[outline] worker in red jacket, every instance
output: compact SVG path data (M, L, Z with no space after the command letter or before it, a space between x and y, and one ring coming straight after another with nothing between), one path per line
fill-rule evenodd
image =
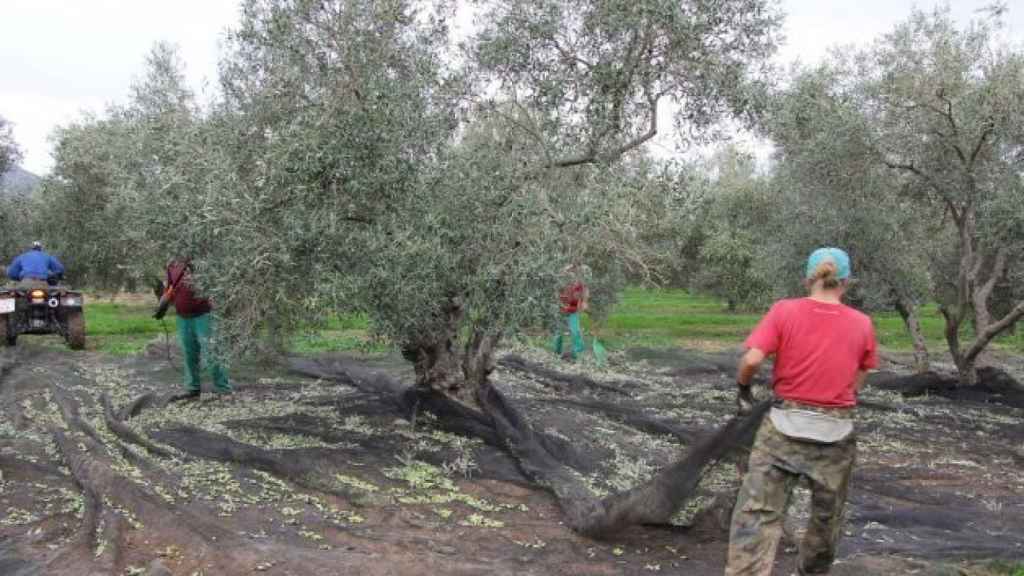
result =
M563 274L566 278L567 282L559 293L561 321L556 333L554 344L555 353L562 356L565 360L575 360L584 350L584 344L580 322L580 313L587 309L588 305L589 291L582 279L582 271L580 265L574 264L563 269ZM572 342L571 349L563 351L564 332L567 327Z
M227 394L233 391L226 372L210 349L214 328L214 320L211 313L212 307L208 299L198 297L195 293L191 281L192 263L187 259L176 258L167 265L166 274L166 287L154 318L161 319L171 303L175 306L177 330L185 362L185 385L187 398L198 398L201 390L200 379L202 361L211 373L216 394Z

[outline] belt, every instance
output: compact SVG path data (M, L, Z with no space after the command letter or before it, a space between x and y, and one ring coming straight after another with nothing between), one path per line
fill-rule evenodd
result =
M856 414L856 406L846 406L828 407L811 405L778 398L773 402L773 406L784 409L801 410L810 411L825 414L836 418L853 419Z

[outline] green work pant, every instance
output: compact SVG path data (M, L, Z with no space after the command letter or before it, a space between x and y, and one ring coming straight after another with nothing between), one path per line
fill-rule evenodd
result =
M580 325L580 312L563 314L563 323L557 330L554 342L554 350L556 354L562 355L563 349L564 328L567 324L572 341L571 357L574 359L584 352L584 343Z
M211 314L205 314L189 318L177 317L177 329L185 363L185 386L188 391L200 391L200 360L210 372L213 379L215 391L221 393L231 392L232 388L226 373L214 356L210 348L211 339L213 334L214 322Z

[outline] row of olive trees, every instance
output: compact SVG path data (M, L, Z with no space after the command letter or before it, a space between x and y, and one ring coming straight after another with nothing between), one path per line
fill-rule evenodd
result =
M27 249L32 241L40 238L36 224L34 199L31 195L31 188L20 185L13 185L5 179L5 175L15 169L23 156L22 150L14 137L12 124L0 115L0 262Z
M13 136L13 128L8 120L0 115L0 175L7 173L9 169L13 168L21 158L22 154L21 150Z
M946 323L945 336L963 384L975 383L977 357L996 336L1008 329L1024 315L1024 293L1005 280L1024 274L1024 214L1019 209L1024 190L1024 52L997 44L992 21L983 20L959 30L946 9L930 13L918 12L868 49L836 56L815 70L800 71L779 102L785 112L773 116L769 131L780 144L780 166L788 173L804 206L814 206L812 195L821 197L813 214L828 214L822 202L835 206L828 227L847 235L860 254L859 261L871 277L887 286L893 305L905 313L927 296L938 302Z
M192 256L199 286L216 300L222 336L235 352L246 351L265 334L279 334L346 310L366 313L375 331L397 345L415 368L417 398L430 400L440 418L472 416L477 425L490 425L531 476L558 493L573 527L587 533L619 520L623 509L643 514L645 504L621 503L609 515L545 447L489 381L499 344L523 329L555 320L561 269L573 261L590 265L596 294L614 294L628 272L643 275L649 256L633 191L654 195L659 188L619 170L625 161L639 163L643 146L658 133L659 109L675 102L678 124L701 136L723 118L757 111L756 86L772 48L777 21L764 0L668 1L484 0L477 34L456 46L447 29L455 3L396 0L246 0L221 67L222 97L201 109L183 87L172 53L158 47L129 103L84 126L98 143L59 158L50 192L71 199L96 187L99 201L77 216L99 231L108 216L122 222L96 241L112 250L126 245L140 267L169 253ZM101 173L90 185L79 175ZM476 413L454 402L476 405Z
M67 268L67 281L96 289L136 291L160 280L162 264L171 256L164 251L164 241L153 236L157 233L173 234L172 231L144 227L141 215L151 215L159 221L160 200L178 192L169 172L177 162L191 162L203 154L188 148L193 142L189 128L198 122L198 108L184 85L179 63L171 46L158 44L147 59L146 74L135 83L130 101L123 105L110 105L103 115L85 115L77 121L58 127L52 135L54 167L30 202L32 215L22 223L46 241L47 249L59 254Z
M121 283L120 275L140 277L173 253L192 256L201 286L219 302L224 336L235 350L244 350L268 331L278 334L342 311L365 311L376 331L399 345L416 367L417 383L473 401L493 366L495 346L524 327L543 325L556 318L559 271L573 261L591 266L596 291L607 303L627 276L648 274L653 251L636 196L653 199L663 184L636 180L643 148L659 131L659 110L675 110L675 124L696 140L711 138L720 119L757 117L778 21L764 0L607 2L488 0L472 37L454 44L449 29L455 2L336 0L329 2L247 0L221 65L221 96L201 107L185 87L173 51L158 45L128 103L58 131L55 170L44 191L78 264L91 282Z
M377 331L399 344L415 365L418 383L473 400L491 370L498 341L523 327L547 322L555 316L559 270L572 261L592 263L607 278L622 278L622 268L643 262L631 198L612 167L657 134L658 108L675 100L694 130L705 128L729 112L749 110L746 82L756 75L771 42L772 16L756 1L706 3L642 2L626 5L586 2L488 1L479 30L457 53L448 36L448 6L343 1L332 5L274 2L249 2L224 75L228 104L252 131L267 136L256 152L266 179L237 189L238 193L261 195L283 222L262 240L269 259L285 258L301 267L297 273L271 265L253 283L255 300L312 270L322 298L340 306L355 304L368 311ZM296 227L312 232L291 246L282 246Z
M10 194L0 190L0 268L0 277L6 279L5 269L10 260L15 256L28 249L33 241L42 238L37 232L35 213L35 204L32 198L21 194Z
M928 351L916 316L922 302L937 302L945 319L948 349L965 385L975 382L977 358L994 338L1012 327L1024 314L1024 289L1020 289L1024 261L1024 52L1001 46L995 39L996 20L983 20L959 30L946 9L930 13L914 12L908 21L863 50L838 52L817 67L795 69L759 125L776 147L769 174L759 175L737 163L735 152L720 156L713 164L698 239L690 248L689 260L699 263L686 278L688 285L704 288L732 302L760 303L766 294L795 294L803 255L816 246L832 243L851 251L859 280L852 296L865 308L898 310L912 336L918 369L929 367Z
M776 20L752 1L697 7L719 15L709 21L659 1L612 9L601 3L560 11L560 3L494 2L474 37L457 49L449 39L450 4L293 2L248 1L222 66L223 97L202 110L184 84L173 50L158 46L128 104L59 131L56 170L46 187L53 218L72 240L66 246L92 283L121 283L144 275L173 252L195 256L203 283L222 305L227 337L241 350L268 331L278 334L343 310L367 311L378 333L403 346L424 386L472 390L486 377L497 341L523 327L551 320L559 271L567 262L587 262L595 272L595 291L606 309L625 277L672 281L723 297L731 307L762 304L773 297L797 292L802 254L819 244L841 244L853 253L860 280L853 295L864 308L899 310L913 339L919 369L929 364L917 317L918 306L931 299L942 304L951 351L965 382L972 382L977 354L1024 313L1019 290L1021 104L1020 54L995 45L990 21L958 31L946 12L919 13L868 49L836 57L813 69L797 69L767 107L758 83ZM747 114L777 146L770 169L760 174L751 158L730 147L703 164L665 164L643 156L643 145L659 131L657 110L663 100L675 102L679 124L699 136L724 116ZM742 41L722 47L717 39L726 30ZM961 345L967 324L974 327L975 341Z

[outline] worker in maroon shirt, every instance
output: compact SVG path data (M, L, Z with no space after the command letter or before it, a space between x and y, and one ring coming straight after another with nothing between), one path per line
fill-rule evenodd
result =
M566 267L562 272L567 282L559 292L560 310L562 320L557 328L554 343L554 350L557 355L561 355L564 360L571 361L575 360L584 352L584 342L581 329L580 318L580 313L588 308L589 291L582 278L582 267L576 263ZM571 348L563 351L565 329L568 329L571 341Z
M774 404L758 430L732 517L726 575L770 575L781 535L786 504L796 480L807 478L812 491L811 514L800 549L798 568L800 574L827 574L833 562L856 448L853 420L858 393L868 370L877 367L876 337L870 317L841 303L850 275L850 260L845 252L836 248L820 248L810 255L805 271L809 297L777 301L746 340L747 351L740 362L737 377L738 391L737 402L742 414L753 408L750 381L765 358L774 354L773 382Z
M191 263L188 259L176 258L169 263L166 270L166 287L155 316L156 320L162 318L170 303L174 304L177 317L177 330L185 362L185 378L186 398L199 398L201 389L200 378L201 360L209 370L213 380L215 393L227 394L233 391L226 373L210 349L213 336L214 322L211 312L212 307L208 299L198 297L194 292L191 280Z

